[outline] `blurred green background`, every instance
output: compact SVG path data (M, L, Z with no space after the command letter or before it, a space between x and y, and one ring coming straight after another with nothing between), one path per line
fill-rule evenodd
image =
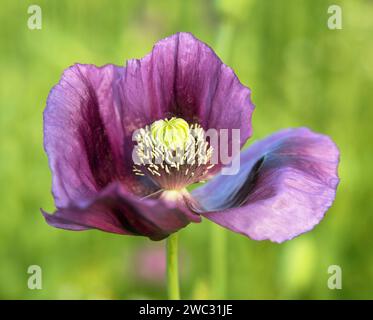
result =
M335 203L321 223L313 231L281 245L266 242L256 242L228 231L226 235L228 277L222 297L237 299L306 299L373 298L373 209L372 205L373 155L372 145L373 131L373 1L365 0L279 0L177 1L173 0L143 1L124 0L112 1L16 1L6 0L1 3L0 18L0 251L0 299L46 299L113 298L117 299L166 298L165 286L162 277L162 242L152 242L144 238L119 236L96 231L70 232L49 227L44 221L39 211L40 206L52 213L54 206L50 191L51 177L42 143L42 113L49 90L58 81L63 70L75 62L101 64L112 63L123 65L127 59L143 57L157 40L179 31L189 31L214 48L235 71L242 82L251 88L256 108L253 119L254 134L251 142L282 128L303 126L330 135L341 149L340 184ZM212 227L209 221L189 226L180 232L182 271L182 298L216 298L211 279L210 242ZM338 3L343 9L343 30L327 29L327 7ZM38 264L43 270L43 290L30 290L27 286L27 267ZM342 290L331 290L327 288L328 265L340 265L343 272ZM27 26L29 4L39 4L42 10L42 30L29 30ZM231 41L221 42L227 29L234 31Z

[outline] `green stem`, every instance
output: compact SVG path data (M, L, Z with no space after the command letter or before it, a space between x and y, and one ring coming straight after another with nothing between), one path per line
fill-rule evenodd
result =
M178 263L178 234L174 233L169 236L166 241L167 255L167 283L168 299L173 300L179 300L180 298L179 286Z
M226 288L227 284L227 256L226 231L219 226L212 223L211 230L211 248L210 265L211 271L210 275L211 277L211 287L212 299L225 299ZM227 64L231 54L230 49L232 45L232 41L235 27L230 21L226 20L221 23L217 36L216 47L217 53L223 62Z

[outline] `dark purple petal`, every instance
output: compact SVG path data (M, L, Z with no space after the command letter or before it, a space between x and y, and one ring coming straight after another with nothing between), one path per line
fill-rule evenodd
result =
M210 128L219 129L241 129L241 147L251 135L251 117L254 107L250 99L250 90L241 84L232 69L222 63L211 48L188 33L178 33L158 42L154 47L151 53L140 60L128 60L125 71L125 75L121 80L121 93L122 103L134 119L148 117L145 121L149 124L161 118L180 117L187 121L200 123L206 130ZM140 121L136 126L141 127Z
M129 148L128 143L124 138L123 121L123 108L118 102L117 83L124 69L110 64L101 68L91 65L74 65L65 71L60 81L52 90L47 101L47 105L44 115L44 145L48 156L53 178L53 192L57 207L65 207L74 202L92 198L102 189L113 181L121 181L133 192L143 195L154 191L154 186L147 187L148 182L143 179L143 183L132 173L132 165L131 152L124 153Z
M55 214L51 215L42 211L47 223L55 227L65 229L76 231L90 229L97 229L108 232L129 235L137 235L146 236L153 240L160 240L166 237L170 234L184 227L191 222L200 222L200 216L191 212L180 202L172 202L159 199L142 199L128 192L119 183L113 183L100 193L97 198L86 203L82 202L65 208L58 209Z
M205 212L201 215L227 228L256 240L263 240L268 239L275 242L282 242L310 230L319 223L334 200L337 186L339 182L337 171L339 160L339 152L336 146L329 137L314 133L305 128L282 130L265 139L254 144L249 148L241 153L241 167L237 176L228 176L218 175L204 186L194 191L193 195Z

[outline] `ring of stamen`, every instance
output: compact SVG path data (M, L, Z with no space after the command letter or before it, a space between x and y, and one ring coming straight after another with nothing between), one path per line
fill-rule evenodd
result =
M207 176L208 172L214 165L210 163L213 151L213 149L206 140L205 131L199 124L195 124L189 125L184 119L175 118L155 121L152 125L139 129L134 136L136 142L134 154L137 158L133 167L133 172L137 175L147 175L162 188L168 190L179 190L192 183L201 182Z

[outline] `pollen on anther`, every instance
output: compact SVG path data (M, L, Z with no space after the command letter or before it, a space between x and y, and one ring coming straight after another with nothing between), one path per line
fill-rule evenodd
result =
M207 172L215 165L209 163L212 157L213 149L206 140L204 129L199 125L194 123L189 126L185 120L178 118L172 118L169 120L160 120L137 131L135 138L136 143L135 152L138 158L138 162L133 167L133 172L137 175L144 175L148 176L161 187L165 189L177 189L192 183L202 181Z

